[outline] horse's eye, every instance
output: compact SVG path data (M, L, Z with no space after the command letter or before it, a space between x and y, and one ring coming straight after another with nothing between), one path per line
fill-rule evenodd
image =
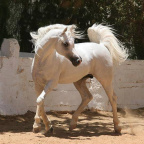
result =
M64 42L63 44L66 48L67 47L69 46L68 42Z

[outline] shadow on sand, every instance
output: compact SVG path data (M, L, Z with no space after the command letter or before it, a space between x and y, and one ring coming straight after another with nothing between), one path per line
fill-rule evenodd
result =
M87 138L85 139L89 139L89 137L105 135L115 136L119 136L119 134L117 134L114 132L112 120L112 113L110 112L106 113L96 112L86 111L82 113L82 114L79 118L78 124L76 129L70 132L68 129L69 129L69 125L71 118L71 114L69 113L65 113L50 112L46 114L49 115L52 120L52 122L54 129L54 133L48 133L44 136L49 137L55 137L69 139L76 139L81 136ZM11 116L0 116L0 134L4 134L6 132L17 133L21 133L32 132L32 126L34 121L34 117L35 113L31 112L27 112L25 115ZM139 109L139 110L141 114L137 113L138 112L133 111L133 114L140 117L144 117L144 109ZM125 113L123 110L119 110L119 116L124 118L125 117ZM37 137L41 137L41 135L36 135Z

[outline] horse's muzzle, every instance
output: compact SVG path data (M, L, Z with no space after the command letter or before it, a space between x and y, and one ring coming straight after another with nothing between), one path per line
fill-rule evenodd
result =
M80 57L71 57L70 60L74 66L77 66L81 64L82 60L82 58Z

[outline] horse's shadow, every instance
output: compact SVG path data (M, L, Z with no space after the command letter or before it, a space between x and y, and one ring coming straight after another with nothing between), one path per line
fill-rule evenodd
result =
M122 134L115 133L114 130L112 120L112 116L103 115L103 114L95 112L94 113L92 112L87 111L83 113L85 116L83 118L79 119L79 121L76 129L72 131L69 131L69 124L71 120L71 119L66 117L62 117L61 114L57 114L54 116L58 117L63 120L60 122L56 120L53 121L54 128L54 132L52 133L48 133L44 135L47 137L55 137L69 139L79 139L79 137L85 137L85 139L89 139L91 137L96 136L107 135L114 136L118 136ZM110 118L111 120L111 122L107 122L109 123L103 121L103 118ZM99 121L93 121L93 119L97 119ZM57 124L58 122L60 125L59 127ZM89 120L90 123L88 123ZM85 122L86 120L87 122Z
M55 137L69 139L77 139L82 138L88 139L91 137L95 136L97 137L103 135L115 136L119 136L120 135L114 132L114 131L112 119L112 114L109 115L95 112L93 112L87 111L83 113L83 116L80 116L79 119L78 124L76 129L72 131L69 131L69 124L71 120L69 113L67 117L67 114L55 113L46 113L51 116L52 120L52 123L54 128L54 132L45 134L45 137ZM31 112L27 112L25 115L15 116L0 116L0 134L3 134L7 132L16 133L26 133L32 131L32 127L34 120L35 113ZM140 108L140 111L141 115L135 115L139 117L144 117L143 113L143 109L141 110ZM125 113L121 111L122 112L119 112L121 117L124 117ZM43 135L35 135L38 137L43 137ZM125 124L126 127L129 124Z
M81 136L81 138L90 139L90 137L97 137L103 135L116 136L120 136L121 134L116 133L111 129L107 127L109 127L108 125L112 126L111 125L111 123L105 124L106 123L101 123L104 127L97 126L97 123L93 123L95 124L95 126L91 125L87 126L83 126L83 128L80 127L82 126L77 126L77 130L70 131L66 130L65 129L60 127L55 130L54 129L54 133L49 133L45 134L45 137L55 137L67 139L79 139ZM105 130L102 130L103 129Z

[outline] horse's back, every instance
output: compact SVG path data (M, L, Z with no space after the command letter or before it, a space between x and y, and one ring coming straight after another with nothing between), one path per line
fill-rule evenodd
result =
M95 43L91 42L87 42L89 43L80 43L75 45L75 47L77 51L83 59L84 62L91 61L95 63L96 64L98 64L109 65L110 67L113 66L112 57L109 51L102 43L100 44Z

